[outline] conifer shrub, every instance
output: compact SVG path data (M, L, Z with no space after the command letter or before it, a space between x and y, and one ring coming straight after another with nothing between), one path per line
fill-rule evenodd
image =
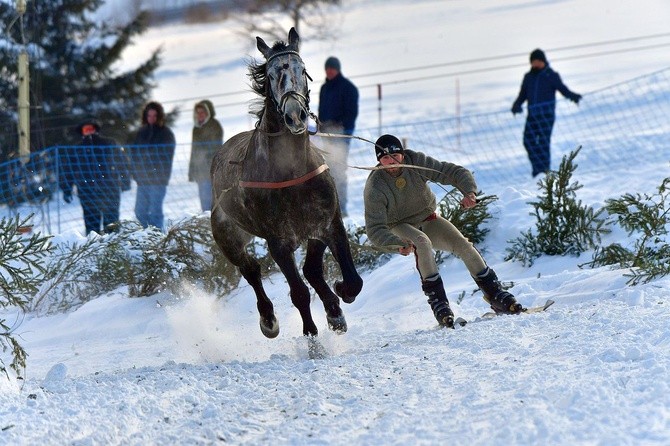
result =
M493 217L489 210L489 205L498 200L497 196L493 195L479 196L478 203L475 207L468 209L463 208L460 203L461 199L460 194L456 194L457 189L453 189L443 197L438 204L437 212L443 217L448 220L467 238L474 244L482 243L490 230L485 223ZM438 264L442 262L451 255L442 251L436 250L435 257Z
M533 208L532 214L536 219L536 226L534 231L530 229L508 243L506 260L520 261L527 266L531 266L537 258L544 254L553 256L578 255L600 245L602 235L610 232L606 219L602 217L604 209L596 211L576 198L576 192L583 187L577 182L571 182L572 176L578 166L573 162L582 147L563 157L558 171L550 172L537 183L541 193L534 202L530 202Z
M22 229L31 227L30 222L32 215L22 219L19 215L10 219L4 218L0 219L0 308L8 308L13 307L25 311L30 298L40 285L46 270L45 263L52 249L48 236L44 236L40 233L26 235ZM0 319L0 344L3 354L0 358L0 371L9 377L7 366L20 377L25 368L27 355L25 351L14 336L17 325L9 322L4 319ZM12 359L8 366L3 358L8 351Z
M74 310L90 300L126 284L132 268L132 235L142 226L133 222L122 222L117 227L117 232L100 236L93 233L82 242L67 242L56 245L48 266L44 281L31 300L29 309L39 315L53 314Z
M599 247L594 252L592 262L584 264L593 267L608 265L618 265L631 271L625 275L629 277L627 284L634 285L641 283L646 283L654 279L670 274L670 246L668 236L670 225L670 177L664 179L655 194L626 194L617 199L606 200L606 208L611 220L625 230L633 237L632 246L626 247L618 243L614 243L604 247Z
M197 216L179 221L169 227L165 233L154 227L144 228L138 223L133 221L120 222L113 233L101 235L92 234L82 242L65 243L58 245L48 263L48 267L40 287L30 301L29 309L39 315L51 314L72 311L92 299L126 285L129 297L146 297L166 290L179 295L183 283L191 283L219 296L223 296L237 287L241 278L238 269L227 260L214 241L208 216ZM264 240L254 239L247 248L250 254L256 256L264 273L278 270L267 250Z

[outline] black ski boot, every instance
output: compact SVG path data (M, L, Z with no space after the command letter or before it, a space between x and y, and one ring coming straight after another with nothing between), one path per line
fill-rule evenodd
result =
M489 266L479 274L473 278L484 294L484 299L497 314L518 314L524 310L523 306L517 302L512 294L502 289L500 282L495 272Z
M441 277L438 274L427 279L422 282L422 288L426 296L436 319L441 326L452 328L454 327L454 314L451 309L446 295Z

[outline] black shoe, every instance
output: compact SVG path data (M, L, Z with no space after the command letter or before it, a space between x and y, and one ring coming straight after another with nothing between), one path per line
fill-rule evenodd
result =
M454 314L450 308L448 300L429 299L429 297L428 302L430 305L436 319L439 325L444 327L453 328L454 326Z
M484 299L497 314L516 314L521 313L524 309L522 305L518 303L512 294L506 291L501 290L492 298L485 295Z
M428 298L428 302L438 323L442 326L450 328L454 328L454 314L451 309L446 295L441 277L438 276L422 281L422 288L425 294Z
M491 268L487 267L483 272L474 277L475 281L484 294L484 299L496 313L503 314L518 314L524 310L523 306L517 302L514 296L510 293L502 289L500 282L496 274Z

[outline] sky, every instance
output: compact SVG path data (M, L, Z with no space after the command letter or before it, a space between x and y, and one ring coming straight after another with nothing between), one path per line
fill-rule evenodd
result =
M504 260L508 240L534 225L529 204L538 194L536 181L527 177L492 188L498 196L487 240L479 248L503 281L515 283L511 291L526 306L539 305L552 298L556 303L545 313L477 320L488 309L461 261L452 257L439 266L454 312L472 323L455 330L439 329L421 291L413 259L396 255L383 267L363 273L364 287L354 303L342 306L350 330L341 336L328 331L321 303L313 301L312 309L326 357L311 360L298 313L288 298L288 287L281 275L263 280L274 304L281 331L277 339L266 339L260 332L254 294L246 282L221 299L186 284L180 293L130 299L124 287L92 300L73 312L41 317L11 309L1 310L0 318L11 322L29 356L25 380L0 378L0 445L117 445L212 444L349 445L466 443L477 445L661 445L670 443L670 298L670 277L631 287L623 269L579 267L591 259L591 251L576 257L542 257L531 267ZM433 74L424 70L364 77L371 73L469 60L478 61L437 70L441 78L385 85L384 118L386 123L417 122L453 115L455 78L459 79L463 113L509 109L527 65L527 54L535 47L545 48L551 62L580 92L589 93L669 67L665 48L622 50L669 41L663 38L567 50L554 49L665 33L670 4L663 1L613 2L592 0L520 1L393 1L361 0L346 2L337 20L339 37L331 42L305 42L301 51L318 88L324 59L333 53L342 59L343 71L361 85L361 129L377 126L376 88L364 86ZM235 34L228 23L188 26L182 25L150 30L123 59L131 67L157 46L164 47L164 63L158 74L156 98L189 110L196 99L246 90L245 57L259 55ZM586 186L577 193L585 203L599 203L622 192L616 179L626 177L633 186L628 192L653 193L668 172L668 150L660 138L635 167L614 163L610 169L578 169L576 179ZM248 94L216 97L227 137L252 125L246 114ZM189 141L192 122L186 112L176 125L177 140ZM361 199L351 199L349 223L361 223ZM80 232L69 228L56 238L61 242L83 241ZM353 175L348 189L361 192L365 175ZM627 239L620 229L605 238L605 244ZM641 105L624 96L616 98L621 108ZM443 73L486 67L482 72L452 76ZM601 57L584 55L610 51Z

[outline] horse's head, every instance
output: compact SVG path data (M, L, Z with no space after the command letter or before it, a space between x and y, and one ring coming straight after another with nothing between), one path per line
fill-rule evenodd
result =
M311 80L306 71L304 63L299 54L299 37L295 29L291 28L288 37L288 44L276 43L271 49L262 38L257 37L257 47L266 59L266 77L268 81L268 94L272 99L286 126L292 134L302 134L306 132L309 114L309 98L308 79Z

